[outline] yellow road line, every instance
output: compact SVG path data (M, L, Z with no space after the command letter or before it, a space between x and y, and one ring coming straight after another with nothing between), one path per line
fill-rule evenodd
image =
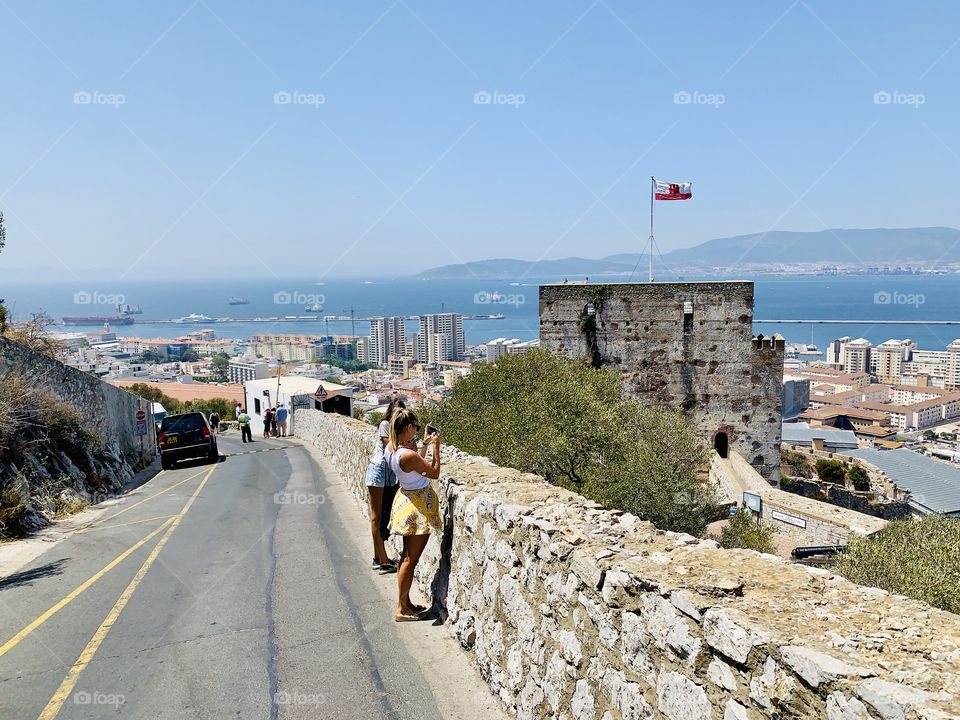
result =
M202 474L204 471L202 470L198 472L140 501L110 516L94 522L78 530L78 533L83 533L97 526L133 509L169 491Z
M84 649L52 697L39 716L37 720L52 720L59 712L78 681L80 675L89 664L126 605L172 535L218 465L214 465L208 472L182 509L171 521L168 528L134 577L124 590L106 617Z
M134 552L162 531L173 520L169 520L126 550L66 596L30 623L0 647L0 658L60 610L71 602L78 596Z
M109 530L148 522L158 520L163 520L175 517L175 515L167 515L165 516L160 516L148 518L140 520L127 522L109 526L102 526L89 529L96 530Z

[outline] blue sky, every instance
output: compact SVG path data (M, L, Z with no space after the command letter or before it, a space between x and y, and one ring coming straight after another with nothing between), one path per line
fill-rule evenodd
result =
M400 1L259 3L189 0L155 3L0 0L0 41L6 60L0 68L4 112L0 116L0 208L7 216L8 247L0 256L0 279L182 276L400 275L436 265L493 257L593 257L641 249L648 233L649 177L694 181L692 202L658 204L658 239L664 251L718 237L773 229L818 230L828 227L960 226L956 192L960 163L957 80L960 63L960 7L954 2L818 2L642 3L623 0L467 3Z

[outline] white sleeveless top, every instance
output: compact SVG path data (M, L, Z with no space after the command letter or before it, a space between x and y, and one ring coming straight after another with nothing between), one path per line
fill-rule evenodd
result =
M429 478L416 471L408 472L403 470L400 464L401 456L404 451L412 453L415 451L402 447L392 453L385 449L384 452L384 457L389 463L398 480L400 487L406 490L417 490L425 488L429 485Z

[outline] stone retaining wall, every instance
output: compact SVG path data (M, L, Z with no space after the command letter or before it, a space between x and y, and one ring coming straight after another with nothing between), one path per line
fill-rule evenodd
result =
M441 500L445 532L429 542L417 578L454 637L471 656L492 690L518 717L587 720L739 720L789 718L944 720L960 717L960 618L911 600L852 584L825 570L794 565L753 551L722 551L711 541L660 531L628 514L608 510L540 479L444 447L442 478L434 483ZM374 427L351 419L310 410L297 410L292 429L328 457L365 509L364 473L374 438Z
M133 470L137 470L153 461L156 451L155 427L151 403L131 393L102 381L96 377L36 352L25 346L0 337L0 378L10 372L18 372L27 376L33 385L49 391L79 411L91 430L97 433L105 452ZM142 438L136 435L136 411L141 408L146 414L147 435Z
M887 522L880 518L772 487L738 453L730 452L728 459L722 459L713 451L710 468L710 480L715 483L724 499L736 502L738 506L743 506L742 496L745 491L761 496L761 520L775 527L779 535L803 545L845 545L851 535L869 535L881 530Z

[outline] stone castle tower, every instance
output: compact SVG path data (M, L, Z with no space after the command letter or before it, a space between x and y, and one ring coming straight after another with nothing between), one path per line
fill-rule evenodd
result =
M648 403L670 405L683 411L703 434L705 440L723 456L732 448L747 460L772 483L779 482L784 341L778 336L772 339L752 335L754 286L752 282L731 282L563 284L541 285L539 303L541 347L552 352L615 368L622 376L625 393Z

